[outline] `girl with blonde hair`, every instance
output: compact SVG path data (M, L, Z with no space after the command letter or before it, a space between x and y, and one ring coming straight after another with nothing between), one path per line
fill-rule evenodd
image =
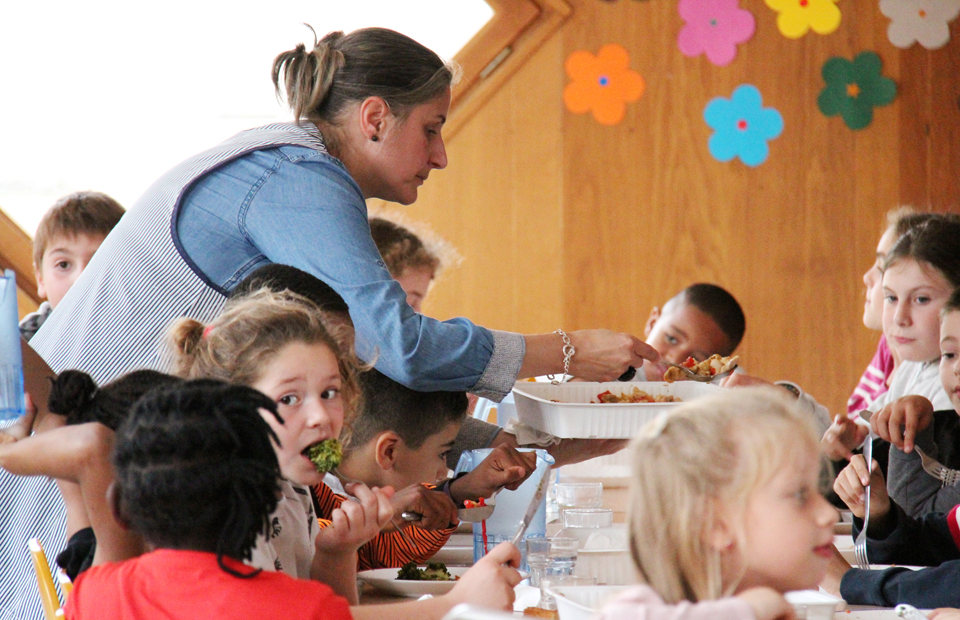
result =
M632 556L643 582L608 605L601 614L602 620L678 618L707 618L765 620L794 616L782 593L792 590L816 588L834 555L832 527L838 515L818 490L820 463L817 436L809 417L772 387L729 390L684 405L647 425L632 445L634 459L629 518Z
M368 488L361 484L347 486L358 502L347 502L332 513L332 524L320 531L308 486L321 484L325 473L317 470L307 454L312 447L326 440L338 438L355 413L359 397L356 373L358 364L352 352L341 347L330 331L319 308L308 299L287 291L279 293L264 289L229 301L220 316L207 325L193 319L181 319L171 326L169 336L175 371L186 379L212 378L252 387L264 393L277 404L279 420L264 412L264 417L279 440L275 446L282 476L280 483L282 498L271 516L271 531L260 534L252 551L251 565L261 569L282 571L294 577L320 579L350 601L356 603L356 549L378 534L393 516L392 489Z

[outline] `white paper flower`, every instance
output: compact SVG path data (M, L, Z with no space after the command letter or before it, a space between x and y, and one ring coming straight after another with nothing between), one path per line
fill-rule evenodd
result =
M944 46L949 40L950 36L948 24L960 14L960 0L880 0L879 5L881 12L892 20L888 28L888 39L898 48L909 48L914 42L918 42L927 49L937 49Z

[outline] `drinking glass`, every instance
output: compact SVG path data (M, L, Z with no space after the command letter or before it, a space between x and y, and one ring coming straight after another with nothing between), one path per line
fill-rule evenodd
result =
M602 497L603 485L599 482L588 482L572 483L558 482L555 486L555 494L561 520L565 510L569 508L598 508L602 506Z
M14 271L7 269L0 278L0 424L14 420L25 413L22 358L21 353L21 339L18 322L17 289Z

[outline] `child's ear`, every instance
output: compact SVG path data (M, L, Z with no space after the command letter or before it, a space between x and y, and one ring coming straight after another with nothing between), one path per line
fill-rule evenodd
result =
M648 338L657 320L660 318L661 314L660 307L654 306L651 311L644 328L644 337Z
M34 265L35 278L37 282L37 293L39 298L45 299L47 298L43 281L42 271L38 266Z
M706 543L712 548L720 553L728 552L734 548L736 543L736 532L731 526L727 518L720 513L715 516L713 526L706 530L705 534L706 538Z
M402 440L397 433L391 431L387 431L377 436L375 447L375 457L378 465L383 471L388 471L394 468L399 457L399 449L402 444Z
M106 497L112 512L113 517L117 524L127 531L131 529L128 519L123 513L122 504L122 494L116 484L116 480L110 483L106 492Z

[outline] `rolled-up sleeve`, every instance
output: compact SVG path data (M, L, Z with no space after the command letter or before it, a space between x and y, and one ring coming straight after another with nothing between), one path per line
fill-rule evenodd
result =
M470 391L498 402L511 390L526 351L521 334L488 330L462 318L440 321L418 314L406 303L406 295L387 270L370 235L365 201L358 186L341 166L327 155L317 153L280 159L252 192L240 214L240 230L271 262L292 265L313 274L333 287L347 302L357 332L356 346L358 355L396 381L419 391Z

